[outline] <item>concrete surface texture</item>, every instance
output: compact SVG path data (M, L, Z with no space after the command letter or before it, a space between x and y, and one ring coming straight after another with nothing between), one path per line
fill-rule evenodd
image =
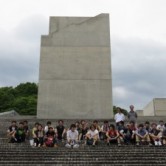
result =
M38 100L37 117L40 118L49 118L56 119L54 118L71 119L107 119L113 117L112 98L112 86L110 40L109 14L101 14L94 17L50 17L49 34L41 37L41 45L40 68Z
M166 116L166 98L155 98L145 106L143 110L143 115L146 116Z

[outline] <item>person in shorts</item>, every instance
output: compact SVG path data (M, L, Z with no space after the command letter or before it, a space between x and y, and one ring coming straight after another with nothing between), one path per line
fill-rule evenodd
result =
M92 124L90 127L90 130L86 133L85 140L85 144L88 145L96 146L97 144L98 139L99 141L99 131L95 128L97 127Z

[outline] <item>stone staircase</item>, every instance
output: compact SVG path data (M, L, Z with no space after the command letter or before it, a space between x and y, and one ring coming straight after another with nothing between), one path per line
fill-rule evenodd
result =
M7 139L0 139L0 165L5 166L42 166L47 165L56 166L77 165L82 166L86 165L99 166L97 165L106 166L110 165L117 166L131 166L129 165L136 166L166 166L166 147L142 146L136 147L138 146L130 145L127 146L123 145L119 147L115 145L109 146L102 142L100 142L98 146L94 147L88 146L82 146L78 149L66 149L61 143L61 146L57 148L47 148L39 147L41 148L31 147L29 143L15 144L7 143Z
M45 166L43 165L56 166L87 166L128 166L132 165L133 166L166 166L166 147L162 146L163 147L147 146L148 145L141 146L127 145L123 145L119 147L115 145L107 146L106 143L101 141L98 146L94 147L85 146L81 145L79 149L67 149L64 147L64 143L61 143L58 148L44 148L42 147L38 148L29 146L29 141L19 144L15 143L15 144L8 143L8 141L6 138L6 130L10 123L12 119L0 119L0 166ZM30 129L36 121L40 122L44 125L49 120L45 120L33 118L28 118L20 118L15 120L21 121L25 119L29 121ZM65 120L65 126L69 127L70 124L77 120ZM58 120L51 120L56 127ZM160 118L156 119L148 120L152 122L154 121L158 122ZM143 119L138 122L143 122L148 119ZM104 120L99 120L100 125ZM94 120L88 120L89 124ZM110 120L111 124L114 120Z

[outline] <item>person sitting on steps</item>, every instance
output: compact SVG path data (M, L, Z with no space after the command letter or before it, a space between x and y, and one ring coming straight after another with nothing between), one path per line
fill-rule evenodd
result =
M106 140L107 138L106 134L109 130L110 126L109 128L109 122L106 120L105 120L103 125L101 126L101 130L100 139L102 140Z
M52 124L51 121L48 121L45 127L44 128L44 132L47 133L49 128L49 126L50 128Z
M78 131L76 130L76 126L77 125L73 124L70 126L70 130L67 131L67 144L65 146L68 148L78 148L79 147L78 140Z
M34 125L34 127L32 129L32 138L35 138L35 132L38 128L39 123L37 121Z
M23 121L24 127L24 129L26 136L27 141L29 138L29 130L28 121L26 120Z
M143 144L146 142L148 142L149 145L151 145L149 135L146 129L145 129L143 124L139 124L138 127L138 128L135 133L136 135L136 145L139 146L141 142Z
M164 124L165 128L162 132L162 142L165 147L166 144L166 123Z
M87 133L85 137L85 146L86 144L89 145L95 146L96 145L98 140L99 140L99 132L93 124L92 126L91 124L90 129Z
M55 147L56 149L57 145L56 134L52 126L51 125L48 129L47 133L45 134L43 147Z
M64 138L66 134L66 131L63 120L59 120L58 122L58 126L55 127L57 128L55 128L57 132L57 137L58 141L62 141Z
M130 128L130 124L126 124L126 126L122 131L121 129L120 134L124 141L124 143L128 145L129 144L133 144L134 142L134 134L132 130Z
M81 129L79 137L79 140L85 140L86 133L87 133L89 129L88 126L87 122L84 121L86 120L81 120L80 129Z
M152 127L149 133L150 137L152 140L155 146L161 146L162 145L161 140L162 136L161 131L157 129L157 124L156 123L152 123Z
M119 136L120 136L118 131L116 130L114 125L112 124L110 124L110 128L108 132L106 133L107 139L107 145L109 146L111 144L118 144L119 147L121 145Z
M24 123L22 122L20 122L18 127L16 131L14 133L14 138L15 142L20 143L25 142L26 133L25 132L24 127Z
M14 138L14 134L18 127L17 128L17 123L14 119L11 123L11 125L8 129L7 132L7 136L9 139L9 143L14 143L15 142Z
M41 147L43 145L44 139L44 130L41 124L39 124L37 129L34 133L34 146L39 147Z

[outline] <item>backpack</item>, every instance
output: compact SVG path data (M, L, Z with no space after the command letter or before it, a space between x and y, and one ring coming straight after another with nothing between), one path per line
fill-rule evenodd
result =
M54 146L54 138L51 136L49 136L46 141L45 143L47 145L45 146L52 147Z

